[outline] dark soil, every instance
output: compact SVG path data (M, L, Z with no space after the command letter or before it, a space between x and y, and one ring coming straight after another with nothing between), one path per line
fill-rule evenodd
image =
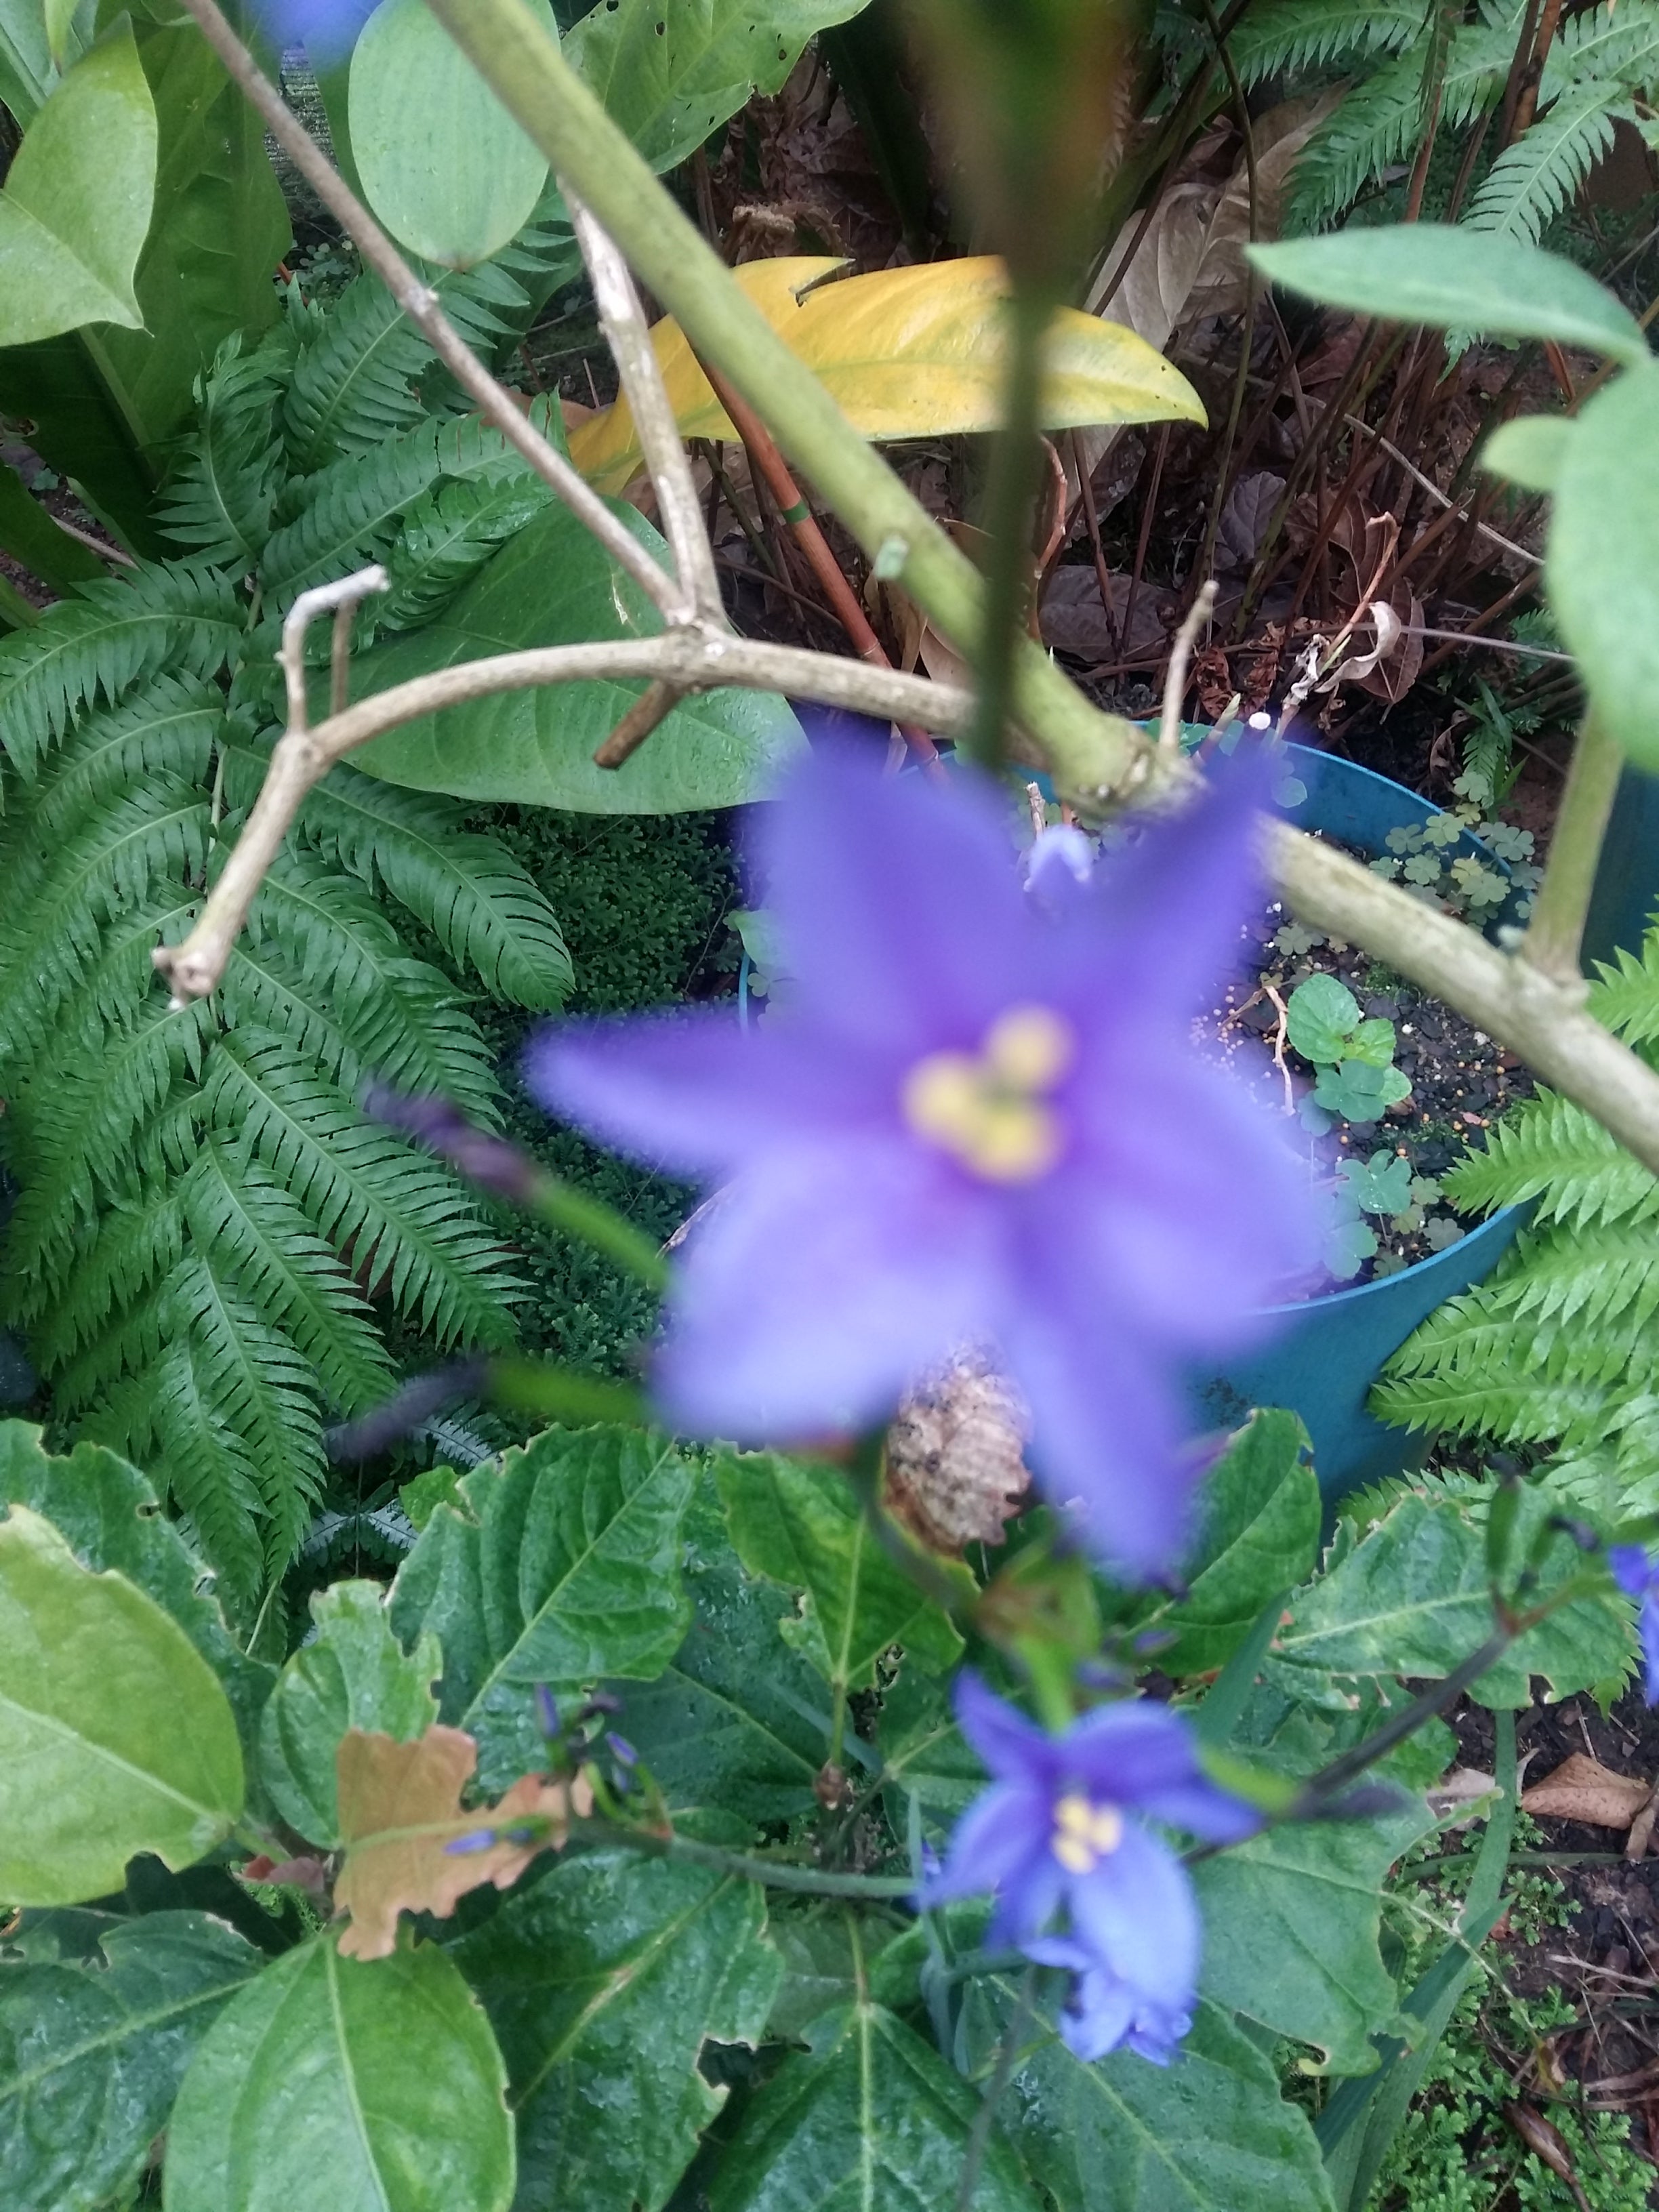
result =
M1262 1096L1285 1112L1297 1142L1322 1176L1334 1184L1344 1158L1368 1160L1381 1149L1407 1160L1413 1177L1440 1178L1512 1103L1532 1095L1535 1085L1523 1064L1460 1015L1362 951L1330 939L1293 955L1280 951L1273 940L1291 916L1274 901L1243 933L1247 949L1240 975L1225 988L1220 1004L1204 1024ZM1318 1134L1304 1125L1298 1110L1313 1092L1317 1072L1287 1042L1280 1009L1292 990L1315 971L1329 974L1349 988L1364 1017L1382 1017L1395 1024L1395 1063L1411 1082L1411 1092L1372 1124L1350 1124L1336 1119ZM1285 1295L1313 1296L1334 1288L1351 1288L1405 1267L1444 1247L1463 1224L1448 1200L1424 1207L1421 1225L1396 1229L1389 1221L1366 1216L1378 1239L1378 1254L1342 1282L1325 1276L1290 1287ZM1254 1066L1243 1058L1246 1039Z
M1567 1924L1545 1927L1534 1941L1525 1940L1506 1915L1495 1928L1486 1956L1510 1988L1523 1997L1559 1987L1577 2007L1573 2021L1545 2038L1517 2089L1536 2104L1558 2097L1631 2114L1632 2144L1659 2165L1659 1860L1651 1854L1627 1863L1625 1832L1563 1820L1539 1819L1541 1849L1525 1852L1520 1865L1529 1872L1537 1860L1559 1882L1572 1916ZM1650 1781L1659 1774L1659 1713L1647 1707L1635 1686L1604 1717L1587 1693L1553 1705L1536 1705L1516 1717L1522 1793L1575 1753L1590 1756L1616 1772ZM1489 1711L1465 1704L1452 1715L1460 1763L1489 1773L1492 1768L1493 1720Z

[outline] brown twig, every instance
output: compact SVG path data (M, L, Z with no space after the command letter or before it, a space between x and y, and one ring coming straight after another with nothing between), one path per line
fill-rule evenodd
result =
M1160 750L1167 756L1179 755L1182 713L1192 655L1199 635L1212 617L1218 590L1212 579L1205 580L1182 620L1172 642L1163 695L1159 739Z

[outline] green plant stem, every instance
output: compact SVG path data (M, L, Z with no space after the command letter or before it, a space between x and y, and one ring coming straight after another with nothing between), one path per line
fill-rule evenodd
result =
M1003 759L1018 647L1026 624L1031 583L1033 516L1037 492L1043 343L1053 302L1040 292L1021 288L1008 303L1009 349L1002 423L993 442L983 517L989 542L985 578L983 623L976 644L977 710L969 747L984 765L995 769Z
M1018 2059L1020 2040L1034 2004L1037 1968L1028 1965L1022 1978L1018 1996L999 2044L994 2069L984 2091L970 2130L956 2200L955 2212L971 2212L997 2109L1011 2081Z
M428 0L458 45L678 321L695 352L720 371L766 421L781 448L841 516L872 561L885 552L887 567L950 641L971 655L979 640L986 593L976 569L845 416L822 384L736 286L729 270L663 189L647 163L562 55L523 0ZM1015 716L1030 728L1041 727L1062 772L1092 763L1087 781L1109 787L1147 778L1131 724L1098 713L1029 640L1018 640L1012 686Z
M571 1839L617 1845L652 1856L690 1863L776 1889L805 1894L871 1900L899 1899L913 1895L916 1886L913 1877L871 1876L831 1872L722 1849L675 1833L665 1834L591 1818L571 1822Z
M668 1264L652 1241L611 1207L586 1195L562 1180L544 1171L537 1176L530 1202L532 1209L554 1227L599 1251L658 1295L666 1290L670 1275Z
M1523 943L1522 956L1534 967L1559 981L1577 983L1580 978L1582 939L1599 859L1624 763L1624 755L1592 712L1586 719L1577 744L1552 837L1546 869Z

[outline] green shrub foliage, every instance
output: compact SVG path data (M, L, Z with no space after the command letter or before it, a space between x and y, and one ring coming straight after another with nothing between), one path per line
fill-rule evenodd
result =
M567 997L571 966L552 908L503 845L465 830L462 808L338 768L307 801L210 1000L172 1007L150 954L185 933L257 792L276 726L274 652L282 616L300 590L383 556L394 586L364 628L426 622L548 495L431 374L427 347L371 280L359 280L325 313L300 302L252 354L228 343L203 391L198 428L176 467L163 512L181 556L88 587L0 648L0 870L8 889L0 925L0 1144L21 1192L0 1261L0 1314L25 1330L60 1418L145 1460L212 1563L234 1608L246 1610L290 1556L321 1486L324 1422L384 1397L393 1379L387 1321L442 1346L496 1346L509 1340L520 1285L497 1237L447 1169L364 1120L356 1102L369 1078L450 1096L486 1126L499 1119L496 1074L467 996L550 1011ZM441 282L448 310L481 343L505 335L528 313L527 280L562 240L534 232L501 263Z
M1548 1091L1505 1114L1483 1152L1473 1154L1446 1178L1447 1192L1468 1210L1525 1204L1531 1211L1514 1247L1486 1283L1439 1308L1396 1354L1374 1397L1379 1411L1394 1421L1518 1445L1559 1444L1573 1487L1586 1505L1633 1514L1659 1508L1659 1480L1652 1474L1659 1448L1659 1351L1653 1324L1659 1301L1659 1182L1579 1107ZM1596 1014L1650 1060L1659 1042L1659 928L1648 934L1640 958L1627 951L1602 973L1591 1002Z

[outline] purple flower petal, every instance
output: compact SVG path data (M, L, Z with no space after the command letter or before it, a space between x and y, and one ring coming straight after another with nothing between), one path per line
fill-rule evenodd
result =
M1172 1851L1147 1832L1130 1825L1115 1850L1102 1859L1096 1872L1073 1883L1068 1896L1073 1936L1115 1978L1126 1983L1147 2000L1176 2012L1190 2013L1195 1992L1202 1929L1188 1877Z
M1200 1764L1190 1725L1183 1717L1144 1699L1102 1706L1077 1723L1065 1739L1068 1771L1088 1792L1214 1843L1236 1842L1255 1832L1261 1824L1257 1810L1212 1781Z
M1612 1546L1607 1551L1607 1563L1619 1588L1628 1596L1639 1599L1648 1595L1655 1582L1655 1569L1644 1547L1638 1546Z
M1034 1778L1046 1774L1059 1763L1058 1741L991 1689L971 1668L963 1668L954 1686L954 1706L960 1729L988 1771L996 1776L1019 1775Z
M926 1883L921 1898L926 1906L967 1896L995 1893L1012 1885L1024 1890L1031 1875L1041 1871L1035 1863L1048 1856L1052 1819L1048 1796L1017 1785L997 1785L984 1792L958 1823L942 1871Z
M870 1422L890 1408L908 1379L981 1330L991 1291L992 1259L975 1212L953 1206L944 1176L926 1190L901 1145L857 1146L843 1143L769 1155L723 1194L693 1233L692 1249L671 1298L672 1329L655 1373L662 1407L686 1431L750 1441L799 1439Z

